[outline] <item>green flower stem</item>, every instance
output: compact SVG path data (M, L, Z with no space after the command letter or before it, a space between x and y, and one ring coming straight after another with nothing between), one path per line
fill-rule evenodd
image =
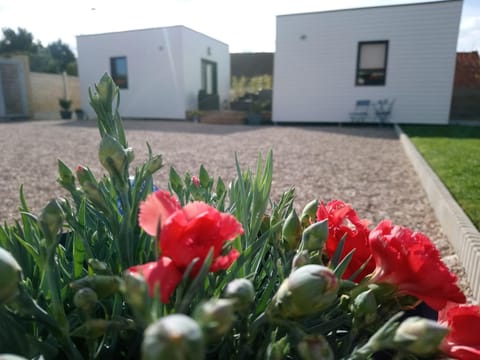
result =
M65 332L53 318L31 298L23 286L19 287L20 292L16 299L12 303L18 310L21 313L30 315L50 328L53 334L60 342L64 351L69 359L78 360L84 359L69 337L68 332Z
M53 310L52 311L54 317L59 324L63 334L67 337L68 331L68 323L61 298L60 291L58 287L60 280L57 268L54 263L54 256L50 256L47 260L45 266L45 271L47 283L51 297Z

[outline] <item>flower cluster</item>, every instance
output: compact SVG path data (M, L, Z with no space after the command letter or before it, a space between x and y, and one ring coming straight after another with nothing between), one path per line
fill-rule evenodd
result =
M297 216L294 189L287 189L276 202L270 198L273 160L271 151L264 161L259 156L256 174L242 170L236 160L237 175L227 186L221 178L214 179L202 165L197 176L187 172L183 177L171 166L168 182L155 188L153 174L162 167L162 157L148 148L148 157L143 164L129 171L135 153L128 145L118 110L119 90L106 74L92 92L90 101L97 114L100 133L99 160L108 174L98 180L87 166L78 166L75 172L59 160L59 183L69 194L68 198L51 199L38 215L30 213L22 193L21 218L14 226L0 226L0 353L10 353L24 358L69 359L214 359L341 359L358 360L384 358L413 359L439 359L443 357L465 360L480 359L480 306L469 304L457 284L457 277L446 267L433 243L423 234L385 220L375 225L359 216L352 206L340 200L325 202L311 201Z

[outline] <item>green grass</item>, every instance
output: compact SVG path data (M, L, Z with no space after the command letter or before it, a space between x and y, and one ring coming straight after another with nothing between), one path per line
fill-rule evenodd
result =
M403 125L402 128L422 155L446 186L456 200L478 229L480 229L480 127L451 125L445 126Z

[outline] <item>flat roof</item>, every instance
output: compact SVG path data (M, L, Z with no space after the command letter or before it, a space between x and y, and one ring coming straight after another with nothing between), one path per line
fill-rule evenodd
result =
M463 2L463 0L438 0L436 1L427 1L415 3L396 4L388 5L382 5L366 7L347 8L341 9L329 10L299 13L285 14L281 15L277 15L277 17L304 15L318 14L350 11L365 10L385 8L400 7L405 7L426 5L439 4L454 2Z
M173 26L155 27L139 29L124 30L107 32L100 33L86 34L76 35L77 39L79 37L87 37L98 36L123 33L138 32L145 31L160 30L176 28L182 28L191 31L208 38L228 46L228 44L224 42L205 34L195 30L183 25L171 25Z

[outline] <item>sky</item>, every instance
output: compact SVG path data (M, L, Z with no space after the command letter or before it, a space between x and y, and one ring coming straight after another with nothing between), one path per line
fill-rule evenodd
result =
M250 0L127 0L0 0L0 28L25 28L45 46L59 39L68 44L76 54L76 36L81 35L176 25L183 25L217 39L228 44L231 53L248 52L275 52L275 28L277 15L373 6L421 2L428 2L428 0ZM464 0L457 51L480 50L480 0Z

